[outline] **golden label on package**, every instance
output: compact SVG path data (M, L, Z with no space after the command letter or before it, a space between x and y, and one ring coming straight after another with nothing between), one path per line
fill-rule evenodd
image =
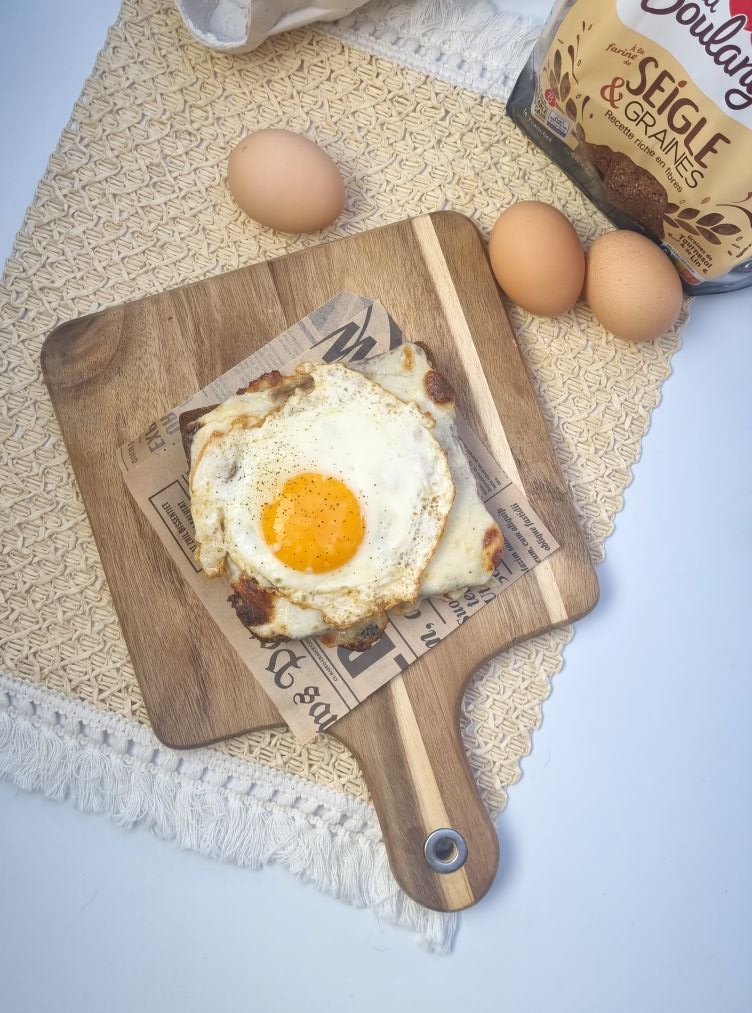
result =
M558 6L517 83L509 103L510 115L575 181L619 227L639 230L659 243L675 263L688 290L694 293L727 290L752 285L752 3L742 0L706 0L702 3L671 0L570 0Z

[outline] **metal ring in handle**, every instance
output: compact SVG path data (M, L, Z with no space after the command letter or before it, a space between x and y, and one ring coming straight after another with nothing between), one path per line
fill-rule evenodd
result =
M449 828L442 828L434 831L427 837L424 847L424 852L427 863L434 871L444 874L458 870L464 865L468 856L468 848L464 837L456 830Z

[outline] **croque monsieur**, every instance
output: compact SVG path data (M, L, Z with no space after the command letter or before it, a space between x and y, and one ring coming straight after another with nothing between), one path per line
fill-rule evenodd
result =
M358 363L301 364L290 377L275 371L263 375L222 404L182 414L179 423L190 468L191 507L197 544L196 558L209 578L226 573L232 589L230 604L253 635L266 641L317 636L327 645L365 651L381 636L391 610L406 610L420 598L486 584L501 558L504 543L500 530L484 506L455 427L454 393L445 378L433 367L422 345L407 343L387 353Z

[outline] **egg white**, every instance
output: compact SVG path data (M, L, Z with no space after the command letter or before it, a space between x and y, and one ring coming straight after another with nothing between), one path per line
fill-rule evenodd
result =
M443 594L487 583L494 569L494 555L504 543L497 525L483 503L455 424L456 411L454 399L441 403L430 396L425 381L432 368L424 349L417 344L405 343L399 348L352 365L352 369L362 373L402 400L416 405L434 424L432 432L446 454L456 493L440 540L422 576L420 590L420 597Z
M417 596L423 573L441 537L456 492L446 453L433 434L434 421L414 403L403 401L366 376L341 364L302 367L314 383L296 387L280 405L270 393L241 395L202 425L202 438L192 451L191 502L201 563L207 571L219 572L225 559L262 586L273 588L292 604L318 611L327 625L341 629ZM302 573L282 563L266 542L260 523L264 506L275 499L286 480L307 471L340 479L357 498L365 525L364 539L350 562L326 573Z

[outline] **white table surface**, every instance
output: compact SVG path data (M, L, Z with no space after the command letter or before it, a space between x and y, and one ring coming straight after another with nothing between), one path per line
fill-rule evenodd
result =
M739 1011L752 1009L750 818L752 691L750 684L751 461L752 289L742 293L696 300L622 514L599 572L603 595L595 613L579 624L518 785L498 823L502 852L500 876L488 897L464 916L453 955L435 958L418 949L409 934L319 894L277 868L252 873L183 852L141 830L125 831L108 821L0 784L0 1009L7 1013L149 1010L393 1011L630 1011ZM7 255L26 206L116 10L116 0L2 0L0 15L0 254ZM699 558L713 559L713 574L699 583ZM729 532L736 538L733 554L723 544Z

